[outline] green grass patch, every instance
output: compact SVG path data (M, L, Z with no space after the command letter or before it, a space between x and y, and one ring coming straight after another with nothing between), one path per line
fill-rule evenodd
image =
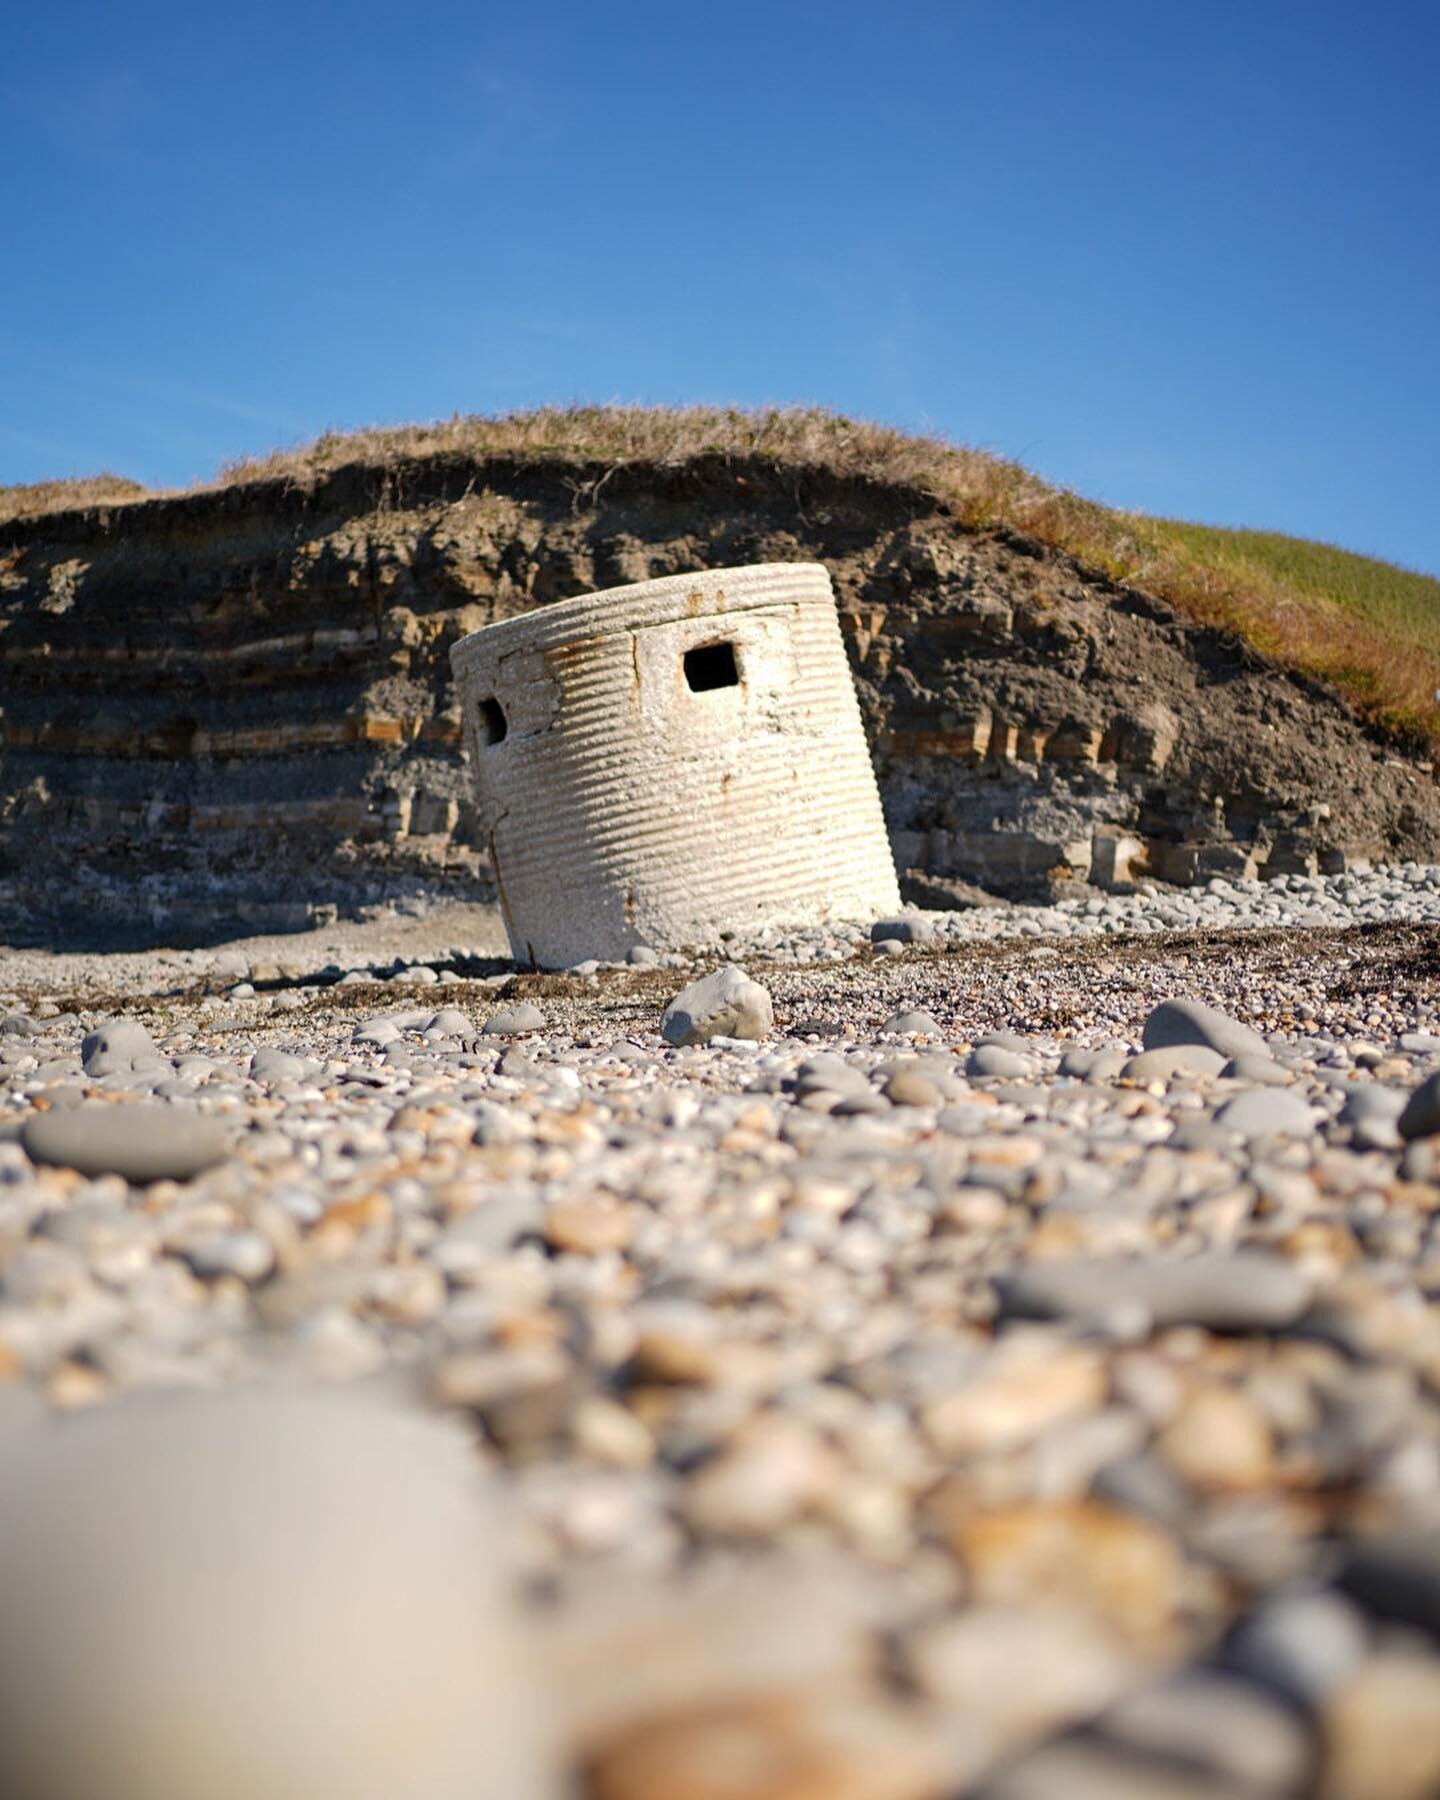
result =
M1154 521L1155 529L1199 562L1232 573L1239 579L1269 578L1320 601L1328 601L1352 615L1386 631L1403 635L1431 652L1440 652L1440 579L1318 541L1257 530L1208 526L1167 519Z

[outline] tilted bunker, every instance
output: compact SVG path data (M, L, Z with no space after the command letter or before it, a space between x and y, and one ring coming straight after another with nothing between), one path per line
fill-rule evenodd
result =
M474 632L451 650L484 840L489 846L511 946L517 959L556 968L589 958L617 959L641 943L659 947L713 941L720 932L872 916L899 904L893 863L828 573L817 563L776 563L671 576L555 603Z

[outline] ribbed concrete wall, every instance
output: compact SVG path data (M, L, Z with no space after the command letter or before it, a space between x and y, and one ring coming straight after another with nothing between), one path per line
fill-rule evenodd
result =
M483 829L493 854L515 955L551 968L591 957L618 958L634 945L709 942L723 929L867 917L898 904L893 865L828 575L819 564L770 564L669 577L554 604L476 632L452 649ZM687 679L687 652L731 644L736 681L700 692ZM725 652L712 650L710 673L725 675Z

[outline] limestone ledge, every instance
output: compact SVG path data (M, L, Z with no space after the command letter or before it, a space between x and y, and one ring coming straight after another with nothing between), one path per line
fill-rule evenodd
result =
M364 794L339 794L297 799L270 798L252 803L239 802L216 805L186 803L157 798L141 803L87 795L58 796L30 791L11 797L0 822L11 824L43 819L47 828L78 829L99 833L119 831L177 835L189 832L291 833L308 829L348 835L362 831L375 815Z
M148 732L55 720L36 723L0 714L0 744L63 755L179 758L261 756L350 747L359 744L406 746L419 744L458 750L463 739L457 714L449 710L439 714L398 716L367 712L325 719L247 727L204 727L190 722L161 721ZM1122 714L1104 729L1069 719L1054 725L984 714L957 724L885 730L876 738L877 755L893 760L950 758L975 763L1044 762L1092 767L1108 763L1162 773L1176 739L1173 723Z
M1090 833L1067 837L1048 837L1018 828L988 831L896 830L891 831L892 852L899 869L993 885L1002 891L1043 882L1052 887L1082 881L1108 891L1129 891L1142 881L1157 880L1175 886L1201 885L1212 879L1243 881L1293 875L1339 874L1349 868L1370 866L1367 858L1357 858L1306 830L1280 830L1255 840L1177 841L1141 835L1104 823Z
M291 665L296 657L317 657L328 661L348 655L369 660L381 638L377 630L340 628L305 631L238 643L206 646L178 643L139 647L126 641L106 643L21 642L11 643L0 637L0 664L21 671L58 665L68 670L93 664L130 671L171 675L194 667L211 666L230 676L252 664L271 663Z
M1163 772L1178 738L1175 721L1165 708L1157 706L1140 713L1120 714L1104 727L1069 718L1058 723L1008 719L989 711L955 723L885 730L877 737L877 754L892 760L950 758L973 763L1045 762L1093 767L1111 763L1157 774Z
M390 716L368 712L297 723L211 729L185 722L163 722L148 731L78 725L63 719L36 724L13 718L0 719L0 740L6 747L79 757L159 758L164 760L266 756L363 746L427 746L458 751L462 739L458 719L450 714Z

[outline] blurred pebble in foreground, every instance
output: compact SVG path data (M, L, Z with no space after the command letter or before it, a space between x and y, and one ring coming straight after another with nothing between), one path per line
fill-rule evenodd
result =
M479 1480L464 1442L444 1424L345 1395L258 1392L152 1398L54 1422L0 1444L0 1725L5 1793L36 1800L524 1800L547 1800L558 1792L521 1636L501 1592Z

